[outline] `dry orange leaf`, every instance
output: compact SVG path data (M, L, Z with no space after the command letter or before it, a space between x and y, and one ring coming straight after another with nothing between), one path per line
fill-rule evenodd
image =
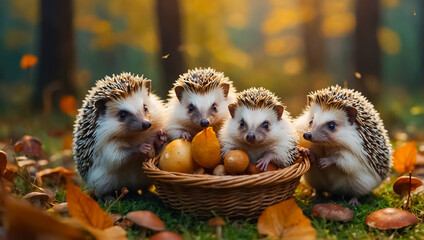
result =
M6 167L7 163L7 156L5 152L0 150L0 176L2 175Z
M5 198L6 211L4 214L4 225L6 228L6 239L85 239L83 231L70 225L62 223L55 218L45 214L39 210L26 203L23 201L18 201L10 197Z
M264 234L273 239L298 240L303 240L316 239L316 230L311 226L311 222L308 218L304 216L302 211L295 202L294 199L290 199L266 208L262 213L258 220L257 226L259 234Z
M118 226L114 226L101 230L88 225L84 223L80 220L75 218L66 218L65 221L68 224L79 227L84 229L97 239L100 240L126 240L127 236L126 232L122 227Z
M163 59L167 59L168 58L170 54L169 54L162 56Z
M404 173L415 170L415 165L417 158L417 150L416 145L414 141L411 141L395 149L393 156L393 168L400 173Z
M36 137L25 135L19 140L15 143L15 152L17 153L23 151L26 156L40 156L42 152L42 144L40 140Z
M39 186L42 186L43 180L43 178L53 178L57 177L59 178L63 177L67 178L72 177L74 173L72 170L68 170L61 166L60 166L53 169L45 169L40 171L36 173L36 178Z
M68 181L66 188L67 189L66 198L68 204L70 215L78 219L84 223L94 228L102 230L114 226L114 223L111 217L89 196L83 193L80 188L69 182Z
M73 116L75 116L76 115L78 110L77 105L77 103L74 97L69 95L65 95L67 96L62 96L60 100L60 107L61 111L68 115Z
M35 56L31 54L25 54L21 59L20 63L20 67L23 69L29 68L37 64L38 60L39 59Z

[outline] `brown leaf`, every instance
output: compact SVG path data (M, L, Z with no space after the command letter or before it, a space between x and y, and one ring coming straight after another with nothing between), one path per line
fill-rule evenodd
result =
M4 218L6 230L6 239L79 239L84 239L84 233L79 229L61 222L55 218L45 214L39 210L21 201L8 197L5 202L7 211L4 214Z
M25 54L21 59L20 63L20 67L23 69L29 68L37 64L38 60L39 59L35 56L31 54Z
M66 189L67 189L66 199L68 203L69 211L72 216L80 220L84 223L90 226L102 230L114 226L113 220L91 197L83 193L80 188L69 182L68 181Z
M40 156L42 152L42 145L41 141L37 138L32 136L26 135L20 139L20 140L15 143L15 152L17 153L23 151L25 155L30 156Z
M259 234L264 234L271 238L280 239L307 240L312 239L316 239L316 230L311 226L311 222L308 218L304 216L302 211L295 202L294 199L290 199L266 208L261 215L258 220L257 226Z
M43 178L59 178L59 181L61 177L67 178L73 176L74 172L72 170L68 170L63 167L60 166L53 169L45 169L40 171L36 173L36 178L39 186L42 186L43 180Z
M1 176L6 168L7 162L7 156L5 152L0 150L0 176Z
M400 173L405 173L414 170L417 157L417 150L416 145L414 141L406 143L402 146L395 149L393 156L393 168Z

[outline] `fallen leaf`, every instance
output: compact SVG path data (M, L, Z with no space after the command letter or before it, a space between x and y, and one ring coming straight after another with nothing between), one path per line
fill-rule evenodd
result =
M78 219L84 223L94 228L102 230L111 227L115 225L111 217L89 196L83 193L80 188L69 182L68 181L66 188L67 189L66 198L68 204L70 215Z
M20 63L20 67L23 69L29 68L37 64L38 60L39 59L35 56L31 54L25 54L21 59Z
M163 59L167 59L168 58L170 54L169 54L162 56Z
M32 136L26 135L20 139L20 140L15 143L15 152L17 153L23 151L26 156L40 156L42 152L42 145L41 141L37 138Z
M293 198L279 203L266 208L262 213L258 220L257 226L259 234L264 234L271 238L278 239L284 239L286 240L291 239L295 240L296 239L303 240L316 239L316 230L311 226L311 222L308 218L304 216L302 211L295 202Z
M53 169L45 169L40 171L36 173L36 177L38 185L41 186L42 186L43 180L43 178L53 178L57 177L59 182L61 179L61 177L68 178L72 176L73 176L74 172L72 170L68 170L63 167L60 166Z
M13 198L9 197L5 199L6 210L4 214L4 225L6 232L6 239L85 239L83 231L70 225L65 224L61 222L56 218L45 214L41 211L22 201L19 201Z
M77 105L77 103L74 97L70 95L65 95L67 96L62 96L60 100L60 108L62 112L70 116L74 116L76 115L78 110Z
M405 173L414 170L417 157L417 150L416 145L414 141L406 143L402 146L395 149L393 156L393 168L400 173Z
M7 162L7 156L5 152L0 150L0 176L2 175L6 168Z
M66 218L66 223L85 229L87 231L98 240L125 240L127 239L127 235L126 231L122 228L118 226L115 226L109 227L103 230L98 229L86 224L79 219L73 218L68 218L67 220Z

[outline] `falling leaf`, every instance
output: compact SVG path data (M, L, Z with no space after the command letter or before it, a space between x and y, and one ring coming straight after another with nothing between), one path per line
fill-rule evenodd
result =
M311 222L308 218L304 216L302 211L295 202L294 199L290 199L266 208L262 213L258 220L257 226L259 234L264 234L271 238L280 239L298 239L303 240L316 239L316 230L311 226Z
M414 141L406 143L402 146L395 149L393 156L393 168L400 173L405 173L414 170L417 157L417 150L416 145Z
M170 54L169 54L162 56L163 59L167 59L168 58Z
M39 59L35 56L31 54L25 54L21 59L20 66L23 70L24 69L32 67L37 64L38 60Z
M6 211L3 218L7 239L84 239L84 233L79 229L67 224L61 223L58 219L45 214L41 211L22 201L15 200L14 198L8 197L5 199Z
M23 151L26 156L40 156L42 152L42 145L41 141L37 138L32 136L26 135L20 139L20 140L15 143L15 152L17 153Z
M7 163L7 156L5 152L0 150L0 175L1 177L6 167Z
M67 189L66 198L68 204L70 215L78 219L84 223L94 228L102 230L114 226L113 220L91 197L83 193L80 188L69 182L68 181L66 189Z
M355 72L355 77L359 79L361 79L362 76L361 75L359 72Z
M68 178L68 177L72 177L74 173L73 171L65 169L65 168L60 166L53 169L45 169L40 171L36 173L36 178L39 186L42 186L43 180L43 178L59 178L60 181L61 179L61 177Z
M74 116L76 115L78 110L76 101L74 97L69 95L65 95L67 96L62 96L60 100L60 108L62 112L70 116Z

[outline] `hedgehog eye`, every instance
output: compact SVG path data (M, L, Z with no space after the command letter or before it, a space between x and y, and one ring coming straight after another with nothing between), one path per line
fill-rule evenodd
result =
M144 111L147 112L148 110L148 108L146 104L144 104L143 108L144 106Z
M328 127L330 130L334 130L336 126L336 123L333 121L329 122L328 123Z
M129 114L130 113L124 110L121 110L118 114L121 120L123 120L127 118Z
M215 103L212 104L212 109L213 111L217 111L217 108Z
M188 107L188 109L189 113L193 112L194 109L194 105L193 104L189 104Z
M244 120L242 119L240 122L240 127L243 127L245 124Z
M262 126L264 129L268 129L269 127L269 123L270 122L266 121L262 123Z

